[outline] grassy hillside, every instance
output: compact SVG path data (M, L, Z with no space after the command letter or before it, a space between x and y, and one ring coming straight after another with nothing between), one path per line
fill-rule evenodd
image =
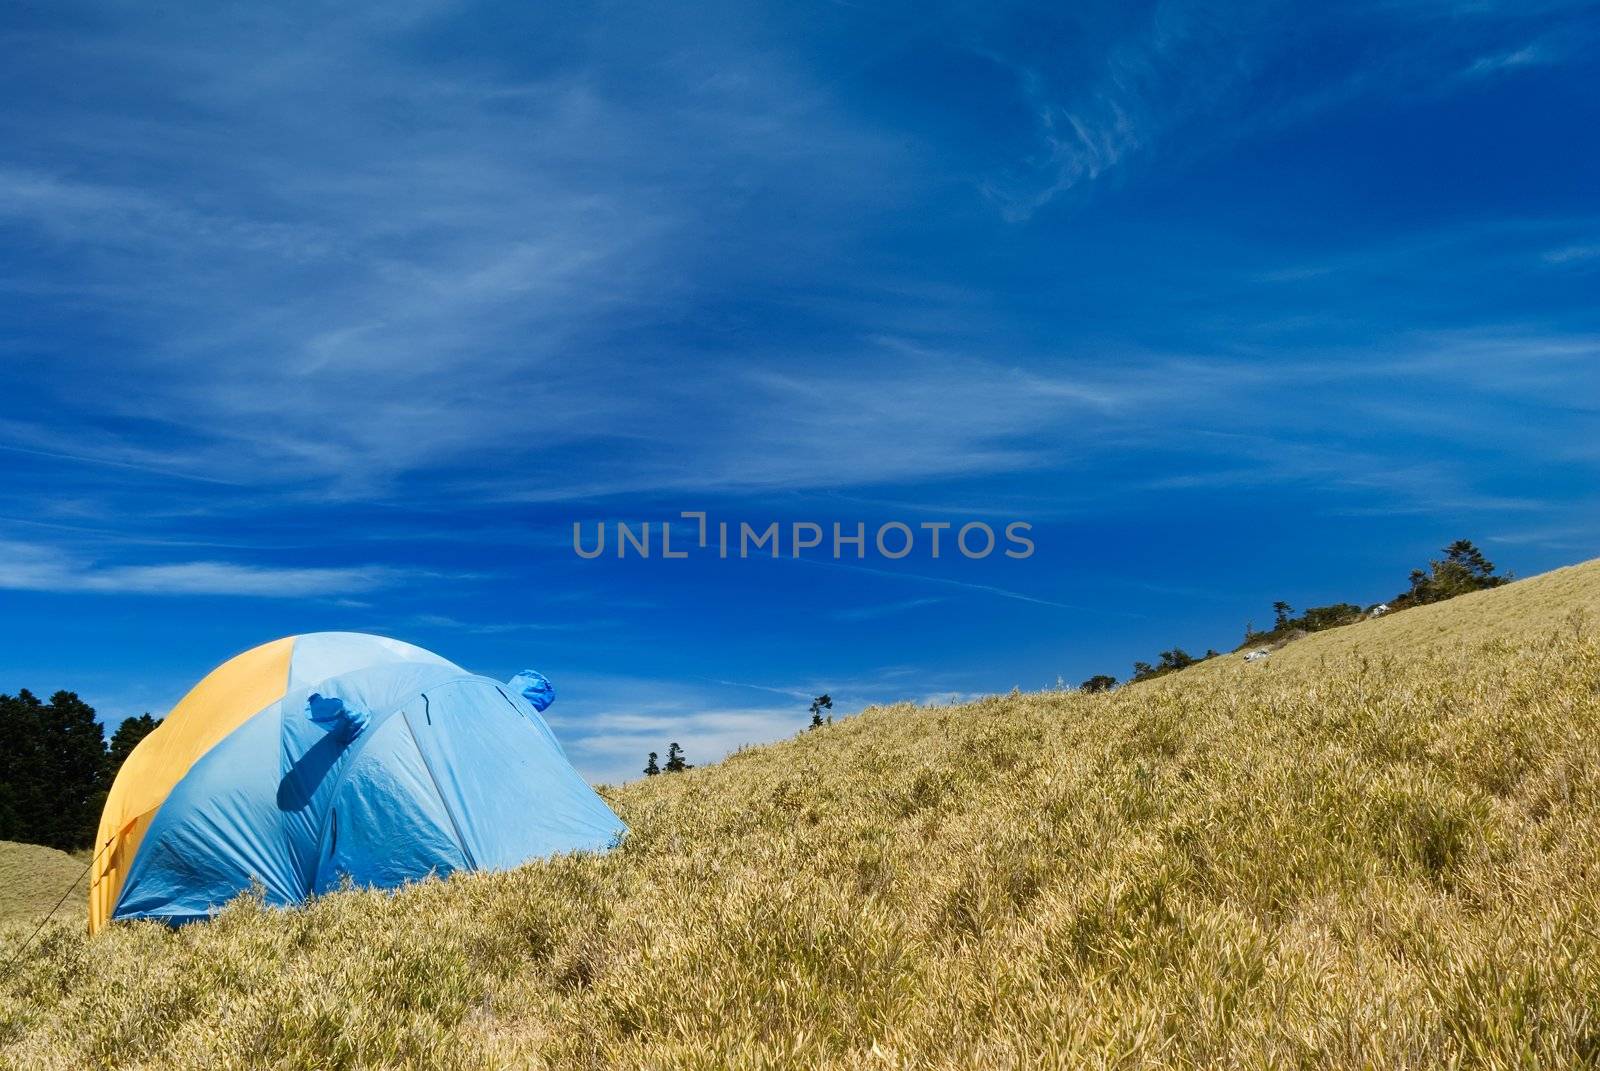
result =
M1518 640L1574 617L1591 631L1600 627L1600 560L1560 569L1500 588L1464 595L1446 602L1417 607L1381 618L1310 634L1278 650L1258 667L1313 669L1326 660L1365 655L1372 657L1413 657L1429 652L1498 640ZM1221 660L1225 663L1241 661L1243 653Z
M37 845L0 841L0 925L8 923L36 923L54 908L71 885L73 891L54 917L67 922L82 924L86 921L86 885L83 879L87 857L78 858L58 850Z
M892 1067L1564 1067L1600 1060L1600 564L1593 563L1494 591L1307 638L1256 666L1232 657L1103 696L1053 693L996 697L959 708L884 707L687 774L652 779L612 793L633 834L618 852L421 884L396 895L348 892L289 913L237 902L215 923L174 933L152 924L120 926L94 942L60 924L0 989L0 1063L14 1067Z

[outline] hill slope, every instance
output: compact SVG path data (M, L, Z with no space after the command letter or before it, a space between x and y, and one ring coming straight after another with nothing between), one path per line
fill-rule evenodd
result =
M1275 652L1260 665L1312 669L1325 660L1353 656L1414 658L1432 652L1498 640L1520 640L1570 620L1591 630L1600 627L1600 560L1555 570L1502 587L1460 596L1446 602L1417 607L1380 618L1310 634ZM1242 653L1223 658L1222 663L1242 661Z
M996 697L958 708L885 707L703 769L627 786L612 795L634 832L618 852L418 885L397 895L348 892L289 913L237 902L215 923L174 933L153 925L119 926L95 942L60 924L0 989L0 1059L14 1067L493 1066L578 1067L1593 1066L1600 1049L1600 564L1592 563L1494 591L1311 637L1254 666L1233 657L1103 696L1053 693Z
M85 873L86 855L82 860L55 849L37 845L0 841L0 922L36 923L56 906L65 893L68 897L54 917L66 921L84 922L87 913L83 898L86 894Z

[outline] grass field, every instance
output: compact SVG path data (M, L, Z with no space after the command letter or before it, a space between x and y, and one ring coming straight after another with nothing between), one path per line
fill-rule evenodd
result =
M85 870L87 856L78 857L53 849L36 845L0 841L0 923L37 923L56 907L64 893L69 895L53 918L84 925L87 916Z
M621 850L380 893L346 892L288 913L240 900L213 923L173 932L153 924L121 925L90 942L78 922L55 924L0 989L0 1064L11 1067L984 1067L1595 1067L1600 1057L1600 563L1593 562L1489 592L1307 637L1253 666L1233 656L1107 695L1011 694L953 708L883 707L689 773L632 784L610 794L633 831Z

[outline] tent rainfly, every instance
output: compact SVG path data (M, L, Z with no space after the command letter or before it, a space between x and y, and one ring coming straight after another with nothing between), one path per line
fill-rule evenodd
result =
M318 633L280 639L238 655L207 675L134 750L117 775L101 817L89 891L90 933L114 919L159 919L174 925L209 917L239 893L258 885L269 904L290 906L345 883L385 888L462 869L507 869L539 857L576 850L606 850L626 831L620 820L572 767L541 714L554 695L544 677L526 670L508 684L472 674L435 654L399 641L357 633Z

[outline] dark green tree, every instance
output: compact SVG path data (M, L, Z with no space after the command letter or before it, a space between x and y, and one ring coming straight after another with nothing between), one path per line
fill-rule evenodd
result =
M31 693L24 689L14 696L0 694L0 839L26 842L34 841L40 817L49 807L48 786L40 765L42 719L40 713L43 704Z
M1308 608L1298 620L1290 623L1295 626L1309 632L1314 632L1355 622L1363 619L1364 613L1361 607L1354 604L1341 602L1327 606Z
M826 693L814 698L809 708L811 716L809 728L814 729L822 726L824 722L822 714L822 710L831 710L833 703L831 695Z
M681 772L694 767L684 760L683 752L678 743L672 742L669 746L664 772L669 773Z
M107 791L107 755L104 731L92 708L71 691L57 691L43 710L43 768L53 787L55 810L42 824L43 835L38 842L62 849L75 849L92 844Z
M1103 674L1097 674L1084 681L1080 686L1080 690L1087 693L1098 693L1110 691L1116 686L1117 680L1114 676Z
M658 763L658 757L657 753L652 751L648 755L647 763L643 771L648 776L654 776L661 773L661 769Z
M69 850L91 845L106 791L107 763L104 733L91 708L72 692L57 691L46 704L24 689L15 696L0 696L0 733L4 733L0 771L0 836Z
M1509 577L1495 575L1495 567L1470 540L1460 539L1443 549L1444 559L1430 561L1428 570L1416 569L1410 575L1410 589L1393 601L1396 607L1427 604L1442 601L1475 591L1498 587L1508 582Z
M1288 627L1292 607L1288 602L1280 600L1273 603L1273 608L1275 617L1274 624L1275 629L1282 630Z
M108 765L108 786L137 744L160 724L161 719L157 719L147 712L138 716L126 718L112 735L109 746Z
M1160 653L1159 661L1155 666L1143 661L1135 662L1132 680L1136 682L1158 677L1195 664L1197 660L1182 649L1177 647Z
M1170 672L1188 667L1197 661L1181 648L1176 648L1161 652L1158 670L1162 672Z

